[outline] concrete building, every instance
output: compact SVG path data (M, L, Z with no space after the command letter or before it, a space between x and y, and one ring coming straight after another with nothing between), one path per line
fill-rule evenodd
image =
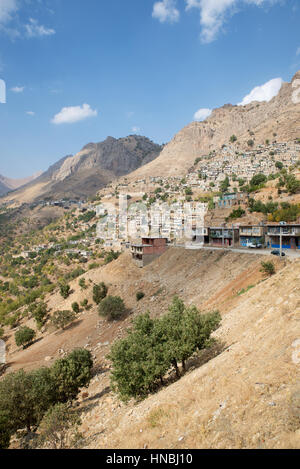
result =
M300 224L286 224L280 223L282 224L270 225L267 226L267 246L274 249L279 249L282 245L282 249L300 249Z
M239 239L239 229L234 227L230 228L226 227L210 227L209 230L209 244L213 246L222 247L234 247L238 241Z
M264 245L265 241L266 227L261 225L243 225L245 226L240 226L239 231L240 246L245 247L247 247L251 244L255 245L260 244Z
M167 249L167 238L142 238L142 242L138 244L131 244L131 249L132 257L135 262L138 266L142 268L150 263L155 259L164 253Z

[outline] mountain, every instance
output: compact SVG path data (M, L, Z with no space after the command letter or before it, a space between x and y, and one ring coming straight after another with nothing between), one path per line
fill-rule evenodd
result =
M5 194L10 190L8 186L4 183L5 179L4 177L0 175L0 196Z
M30 202L37 199L84 198L95 193L114 179L132 172L141 166L152 161L158 156L162 149L160 145L154 143L146 137L132 135L124 138L116 139L112 137L108 137L105 141L98 143L90 143L84 147L80 152L73 156L69 155L63 158L52 166L32 182L21 189L9 195L8 200L18 202Z
M241 150L247 147L247 143L250 138L254 140L256 144L264 143L267 139L271 141L286 142L300 137L300 101L299 97L300 83L300 70L295 75L290 83L284 83L277 96L268 102L255 102L242 106L228 104L214 110L209 118L202 122L194 122L183 128L163 150L158 158L154 161L136 171L130 176L131 180L147 177L173 176L186 174L188 170L194 163L195 159L206 155L212 151L218 149L224 144L228 144L231 136L236 134Z
M27 178L19 179L15 179L7 178L1 175L0 176L0 196L5 194L12 190L18 189L19 188L25 185L39 177L41 175L41 171Z

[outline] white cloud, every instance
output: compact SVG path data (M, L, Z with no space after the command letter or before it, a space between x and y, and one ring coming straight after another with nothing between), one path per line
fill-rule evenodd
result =
M12 14L17 11L18 7L16 0L1 0L0 3L0 23L4 24L11 20Z
M30 116L35 116L35 112L31 111L27 111L26 114Z
M272 4L277 2L279 0L185 0L186 4L186 11L195 8L200 9L200 23L202 28L201 37L203 43L209 43L215 40L227 19L238 11L239 7L247 5L262 6L267 3Z
M57 125L62 124L66 124L75 123L86 119L92 117L96 117L98 114L97 110L93 110L88 104L83 104L82 106L64 107L59 113L55 115L51 121L52 123Z
M23 93L23 92L25 88L24 86L18 86L11 88L11 91L15 93Z
M209 117L211 115L212 111L211 109L205 108L200 108L194 115L194 119L197 121L202 121Z
M140 133L141 130L140 127L135 126L132 128L132 132L135 134Z
M273 97L277 95L280 90L283 83L282 78L276 78L271 80L260 86L255 87L250 93L243 98L242 102L237 105L246 105L254 101L260 101L258 102L266 101L270 101Z
M38 37L54 35L57 32L53 29L47 28L44 26L39 24L37 20L30 18L29 23L25 25L25 28L27 36L31 38L32 37Z
M180 17L180 13L178 9L176 7L176 1L174 0L163 0L155 3L153 7L152 17L159 20L161 23L168 22L173 23L178 22Z

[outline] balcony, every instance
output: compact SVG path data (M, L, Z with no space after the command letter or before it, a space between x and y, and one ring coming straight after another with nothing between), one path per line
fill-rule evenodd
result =
M283 236L300 236L300 228L296 227L292 228L287 228L283 226L282 226L280 231L280 227L270 228L268 230L268 236L280 236L280 234Z

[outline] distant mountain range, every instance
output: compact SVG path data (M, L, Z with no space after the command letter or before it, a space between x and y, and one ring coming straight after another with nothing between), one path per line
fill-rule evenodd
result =
M63 158L38 177L5 197L5 201L18 203L65 198L84 198L95 193L115 179L126 175L129 182L148 177L184 176L194 165L195 160L201 159L210 154L213 159L214 151L218 152L223 145L228 145L231 136L236 135L236 147L241 152L248 148L249 139L253 140L253 144L258 145L268 141L287 142L300 138L300 101L299 97L300 70L295 75L290 83L284 83L276 96L268 102L253 102L244 106L227 104L217 109L203 122L194 122L183 128L166 146L161 146L144 137L133 135L118 139L110 137L99 143L90 143L74 156L67 156ZM7 191L8 183L3 177L0 181L0 193Z
M0 196L6 194L10 191L17 189L25 185L39 177L39 176L43 173L39 172L27 178L19 179L13 179L7 178L1 175L0 176Z
M127 137L118 139L111 137L100 143L91 143L87 145L76 155L68 155L56 163L38 177L28 183L23 187L10 193L5 199L14 202L31 202L35 200L50 200L64 198L84 198L95 193L114 179L132 172L157 158L163 148L146 137L132 135ZM7 192L7 184L3 178L2 194Z

